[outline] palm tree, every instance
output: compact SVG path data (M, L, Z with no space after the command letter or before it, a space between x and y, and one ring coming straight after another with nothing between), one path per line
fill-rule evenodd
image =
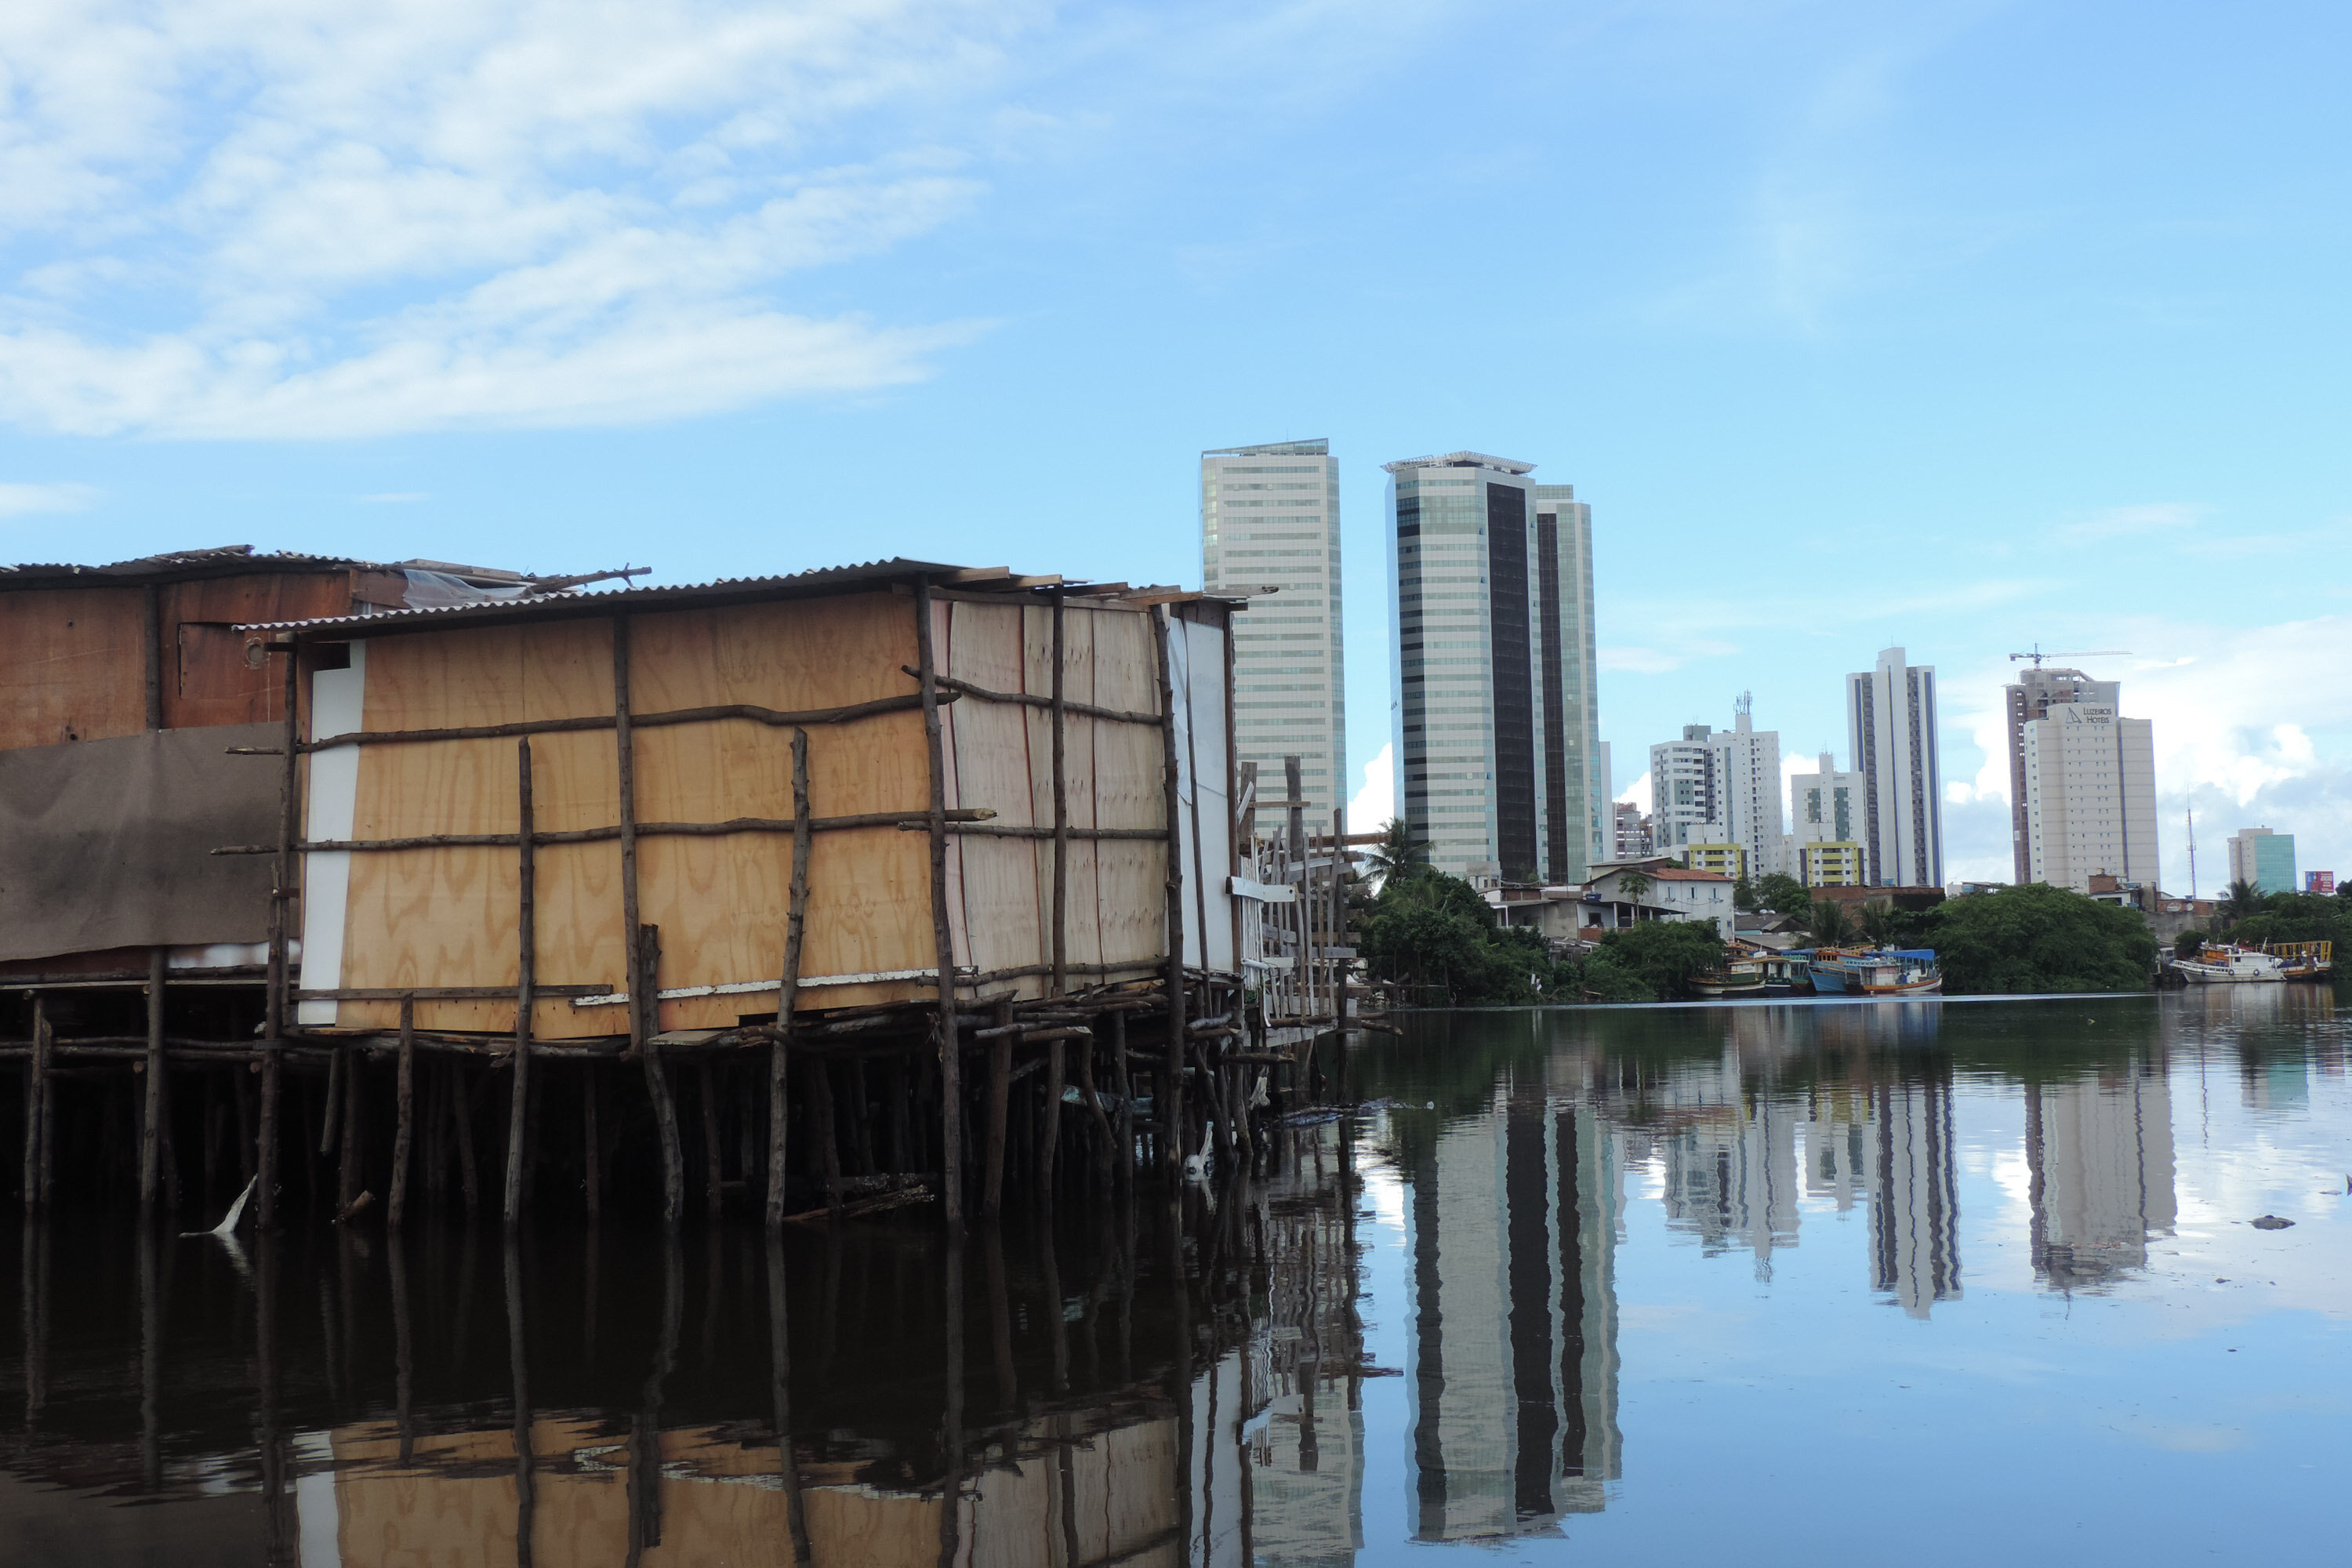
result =
M1385 886L1392 879L1410 878L1426 864L1426 842L1413 838L1406 821L1393 816L1382 826L1380 839L1361 855L1366 875Z
M1870 942L1877 946L1887 946L1895 937L1899 921L1893 908L1872 905L1864 908L1860 913L1859 923L1862 932Z
M2265 903L2265 897L2251 881L2239 880L2229 883L2215 912L2222 919L2231 922L2262 912Z
M1810 932L1818 947L1835 947L1846 943L1853 933L1843 906L1836 900L1822 900L1813 904L1810 916Z

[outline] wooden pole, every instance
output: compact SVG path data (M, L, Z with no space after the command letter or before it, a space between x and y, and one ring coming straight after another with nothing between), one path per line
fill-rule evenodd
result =
M318 1152L322 1157L334 1152L338 1146L341 1131L339 1110L342 1100L346 1054L341 1048L331 1048L328 1082L325 1096L325 1108L321 1117Z
M644 996L647 1021L640 1055L656 1125L663 1184L662 1222L667 1230L675 1231L682 1222L685 1183L682 1149L674 1097L658 1041L658 984L660 937L658 926L647 925L638 928L637 954L640 968L632 984L633 997Z
M1123 1010L1111 1014L1113 1082L1119 1103L1116 1127L1117 1157L1120 1180L1131 1182L1135 1173L1132 1083L1127 1050L1127 1013Z
M715 1226L721 1219L723 1207L721 1124L714 1071L707 1056L698 1064L698 1092L704 1158L704 1180L707 1219Z
M601 1189L603 1171L603 1153L599 1120L599 1087L602 1078L596 1068L591 1065L583 1076L582 1086L583 1185L586 1216L592 1226L601 1221Z
M338 1177L338 1215L348 1213L360 1195L362 1177L362 1128L363 1124L363 1058L349 1048L338 1047L337 1056L345 1057L342 1098L340 1107L331 1107L330 1115L340 1113L342 1124Z
M518 741L518 793L520 847L518 928L519 969L509 1131L502 1211L503 1225L510 1231L520 1223L526 1161L532 1018L535 997L535 868L533 780L530 742L527 737Z
M958 1041L953 948L947 895L945 765L932 623L932 593L928 579L918 579L915 589L921 708L925 727L929 772L929 868L936 963L941 1083L944 1212L951 1234L960 1235L963 1220L961 1052Z
M843 1205L842 1175L829 1066L821 1055L804 1058L803 1068L811 1111L810 1133L826 1189L828 1211L836 1216Z
M1050 1198L1055 1178L1059 1140L1060 1116L1065 1088L1066 1068L1065 1040L1056 1037L1047 1043L1045 1098L1042 1135L1037 1154L1037 1173L1041 1198Z
M396 1125L387 1211L387 1227L396 1233L403 1227L408 1187L414 1119L415 1080L415 998L406 996L400 1005L396 1097Z
M982 1219L992 1224L1001 1215L1003 1181L1007 1140L1012 1038L1010 1034L999 1034L990 1039L988 1099L986 1110L984 1184L982 1207ZM996 1024L999 1028L1009 1026L1013 1011L1009 998L997 1004Z
M144 1091L144 1114L142 1136L140 1187L142 1208L152 1208L157 1200L161 1179L163 1126L167 1104L164 1089L164 1019L166 951L159 946L150 949L147 993L147 1050Z
M1054 799L1053 928L1052 939L1053 994L1059 996L1067 993L1067 883L1069 831L1066 752L1066 724L1065 595L1057 590L1052 599L1051 742Z
M1187 1014L1184 973L1184 931L1183 875L1179 832L1181 815L1179 764L1175 748L1174 711L1168 617L1162 607L1150 609L1156 651L1163 760L1163 808L1167 830L1164 926L1168 949L1165 975L1168 1029L1163 1080L1155 1102L1155 1119L1161 1131L1162 1167L1171 1179L1181 1179L1184 1154L1183 1092Z
M469 1098L465 1085L462 1059L448 1062L447 1076L453 1136L457 1146L463 1202L469 1218L478 1212L479 1205L479 1184Z
M46 996L37 993L33 1001L32 1042L26 1074L23 1175L23 1205L27 1221L41 1212L45 1196L45 1114L48 1085L49 1026L46 1014Z
M1077 1057L1081 1088L1097 1133L1095 1164L1103 1176L1110 1175L1113 1168L1115 1134L1108 1118L1101 1106L1094 1068L1095 1040L1089 1039L1082 1043Z
M284 752L280 793L280 835L268 926L269 950L256 1163L255 1221L257 1231L275 1230L278 1163L278 1124L283 1046L289 988L289 928L298 878L294 847L299 835L299 658L293 644L283 646Z
M624 968L631 995L628 1023L632 1051L641 1050L650 1032L651 1011L646 999L638 994L637 977L640 968L637 948L641 912L638 879L636 816L634 784L634 719L631 698L631 621L627 616L615 616L612 629L613 671L617 778L624 960Z
M780 1231L786 1209L789 1058L804 935L812 844L807 732L795 729L792 742L794 829L784 957L779 997L778 1026L770 1052L768 1092L769 1135L765 1223L771 1233Z

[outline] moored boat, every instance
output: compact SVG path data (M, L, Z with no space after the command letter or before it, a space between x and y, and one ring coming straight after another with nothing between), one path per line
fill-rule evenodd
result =
M2288 977L2288 960L2280 954L2257 948L2247 948L2228 944L2206 944L2194 958L2175 958L2172 967L2192 984L2281 983Z
M1703 998L1761 994L1765 987L1765 978L1761 963L1752 959L1730 962L1724 969L1693 975L1689 982L1692 992Z
M1943 979L1933 950L1846 949L1819 951L1812 959L1811 971L1816 993L1887 997L1940 994Z

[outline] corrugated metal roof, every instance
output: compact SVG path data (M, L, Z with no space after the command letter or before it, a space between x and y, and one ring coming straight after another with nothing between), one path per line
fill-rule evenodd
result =
M610 614L623 608L685 607L785 596L868 583L906 581L919 576L951 579L981 569L901 558L889 559L766 576L715 579L701 583L587 593L567 592L521 599L392 611L376 615L252 624L239 629L333 637L334 634L359 632L373 637L459 622L467 624ZM959 585L986 590L992 580L983 579ZM992 579L1012 587L1015 580Z

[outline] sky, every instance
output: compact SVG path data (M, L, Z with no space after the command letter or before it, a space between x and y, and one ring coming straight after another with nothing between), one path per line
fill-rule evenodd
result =
M1601 731L1637 796L1647 744L1729 717L1741 690L1793 761L1846 749L1841 678L1896 644L1939 672L1948 878L2010 875L2000 690L2017 650L2126 650L2079 660L2155 726L2165 886L2185 890L2193 808L2200 891L2219 887L2224 837L2256 823L2297 835L2300 866L2352 871L2352 14L2321 4L1597 3L1053 5L1029 0L20 0L0 10L0 559L93 562L216 543L571 572L643 564L667 583L901 555L1128 581L1199 584L1197 453L1216 446L1328 436L1342 466L1350 749L1361 825L1381 807L1390 721L1381 462L1463 447L1527 460L1593 506Z

